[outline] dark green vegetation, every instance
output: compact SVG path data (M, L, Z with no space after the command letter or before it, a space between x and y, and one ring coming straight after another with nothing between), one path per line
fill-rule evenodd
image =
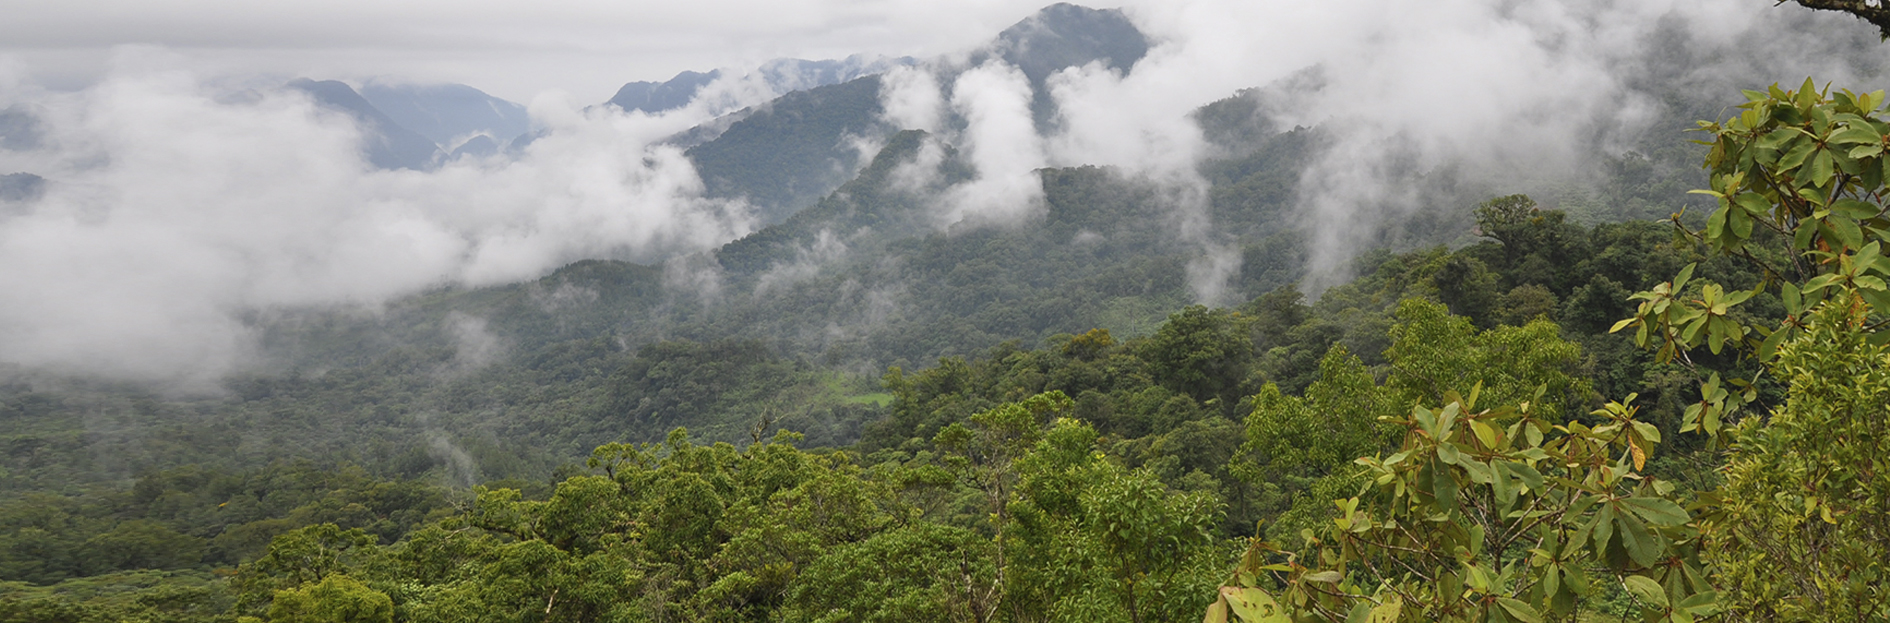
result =
M791 93L733 124L715 140L690 148L686 155L694 162L711 196L745 196L758 207L763 220L775 223L847 179L844 172L854 170L860 155L850 150L846 139L882 133L879 76L869 76L844 83Z
M427 292L371 314L337 310L275 311L254 320L274 368L225 380L219 394L185 393L8 370L0 391L0 621L1182 621L1208 613L1229 620L1684 620L1729 614L1756 620L1883 619L1883 409L1882 291L1882 126L1862 107L1800 92L1759 93L1767 117L1711 129L1726 143L1692 150L1653 139L1610 161L1593 187L1487 199L1446 172L1409 179L1434 204L1372 234L1386 248L1355 259L1356 278L1307 299L1296 286L1307 251L1289 213L1301 171L1329 139L1325 130L1271 126L1261 90L1204 107L1196 117L1223 152L1203 164L1208 240L1184 237L1157 186L1097 167L1040 170L1043 203L1013 224L942 228L931 211L940 192L972 174L936 136L900 131L846 185L743 240L659 267L586 260L527 284ZM767 146L840 135L871 102L841 85L802 98L852 94L822 118L823 106L779 108L696 158L726 157L731 183L803 193ZM1189 306L1188 267L1206 243L1238 250L1241 269L1216 306ZM1635 218L1671 212L1693 187L1713 187L1721 205L1687 231ZM1663 123L1712 103L1699 94L1664 101ZM1714 179L1692 170L1704 152Z
M12 584L0 614L80 620L207 620L238 615L292 621L347 609L371 620L653 620L666 619L845 620L1181 620L1199 616L1257 523L1279 542L1328 522L1331 500L1354 492L1358 476L1349 459L1398 442L1376 415L1440 400L1455 383L1482 384L1484 401L1532 400L1543 417L1579 416L1613 392L1641 391L1644 419L1679 439L1688 374L1605 330L1632 311L1625 299L1692 261L1726 282L1757 279L1739 263L1709 258L1656 222L1579 226L1520 197L1502 197L1477 213L1490 240L1455 251L1437 248L1363 258L1364 275L1308 304L1293 287L1281 287L1234 308L1185 307L1141 336L1118 339L1105 329L1052 335L1034 349L1010 342L910 372L895 367L875 386L779 357L757 341L664 342L627 352L611 340L567 340L506 363L460 369L454 349L402 349L316 377L272 376L231 381L239 400L190 403L99 387L41 391L15 385L4 395L10 451L4 570ZM549 470L505 462L573 455L532 445L599 446L586 464L564 464L552 478L489 482L475 494L440 484ZM75 406L110 414L123 439L95 433L34 434ZM245 469L272 434L330 462L285 462ZM1653 470L1711 479L1689 466L1699 451L1684 442L1650 450ZM704 443L678 430L656 445L603 443L665 431L682 424L753 444ZM449 420L484 410L502 413L483 434L448 436ZM527 310L523 288L485 293L487 310ZM804 437L774 429L819 431L834 450L800 450ZM133 475L132 486L76 485L113 472ZM439 427L396 445L412 421ZM577 265L555 277L575 281L596 265ZM325 437L383 441L320 447Z
M1822 89L1808 78L1801 88L1746 91L1747 102L1724 122L1701 122L1715 208L1702 227L1679 227L1676 239L1746 267L1742 275L1691 262L1669 279L1632 294L1636 310L1610 327L1698 383L1697 401L1685 407L1679 432L1704 444L1681 460L1692 467L1661 468L1656 450L1675 434L1659 427L1660 409L1644 416L1633 392L1582 417L1558 412L1559 380L1544 378L1530 397L1504 391L1529 385L1447 372L1449 366L1413 365L1430 388L1471 387L1419 398L1409 414L1377 418L1403 441L1359 459L1348 471L1356 493L1321 492L1334 501L1332 522L1303 530L1291 550L1256 538L1207 613L1207 621L1534 621L1577 618L1596 605L1649 621L1880 621L1890 616L1889 484L1882 477L1890 441L1883 431L1890 386L1885 309L1890 309L1890 263L1882 252L1890 227L1883 201L1890 172L1890 124L1880 117L1885 93ZM1485 204L1478 214L1485 231L1514 246L1504 223L1534 222L1521 199L1507 196ZM1393 329L1393 374L1384 387L1395 388L1409 329ZM1494 339L1511 353L1554 352L1512 340ZM1261 430L1294 430L1291 417ZM1725 367L1732 356L1753 367ZM1541 363L1507 369L1543 371Z

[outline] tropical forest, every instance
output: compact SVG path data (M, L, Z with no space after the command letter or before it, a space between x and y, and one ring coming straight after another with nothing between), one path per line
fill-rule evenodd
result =
M938 56L794 60L626 85L605 105L514 104L469 87L310 79L235 87L135 67L72 94L0 85L0 282L0 397L0 623L922 622L1503 623L1890 621L1890 95L1890 9L1875 1L1597 3L1529 1L1365 4L1370 60L1305 41L1269 50L1268 80L1224 90L1196 60L1244 55L1177 34L1224 27L1264 40L1303 28L1354 36L1309 11L1270 2L1211 27L1152 7L1043 7L976 47ZM1451 41L1484 31L1524 52L1450 56Z

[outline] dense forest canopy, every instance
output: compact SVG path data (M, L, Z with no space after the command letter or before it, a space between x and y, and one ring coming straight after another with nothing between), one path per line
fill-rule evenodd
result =
M197 392L17 365L0 373L0 622L527 621L1247 621L1869 621L1890 619L1890 435L1890 260L1885 259L1890 99L1809 80L1733 93L1695 93L1672 68L1641 67L1635 80L1674 79L1647 136L1604 156L1592 179L1506 187L1449 163L1398 162L1384 179L1424 198L1391 220L1362 226L1341 280L1321 271L1320 238L1298 221L1309 168L1343 155L1347 134L1335 127L1284 127L1280 110L1321 80L1319 68L1197 108L1188 118L1214 148L1192 167L1202 193L1177 200L1172 185L1117 166L1040 167L1030 171L1027 208L990 222L938 223L940 205L987 172L951 127L884 128L879 75L797 92L684 137L711 194L760 201L769 225L712 249L653 264L591 258L516 284L438 287L378 309L274 309L250 319L268 363ZM1072 23L1023 22L1000 37L1032 96L1020 101L1033 128L1057 123L1055 71L1090 65L1128 72L1151 48L1120 14L1055 5ZM869 151L836 140L879 131ZM1077 25L1133 38L1087 40ZM1691 145L1672 126L1699 117Z

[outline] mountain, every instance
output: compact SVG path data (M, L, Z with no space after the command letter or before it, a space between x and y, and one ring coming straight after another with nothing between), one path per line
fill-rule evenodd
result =
M724 197L746 197L766 223L776 223L827 194L849 179L859 164L861 156L847 145L846 137L882 137L893 131L880 120L879 77L870 76L845 83L792 92L752 111L713 140L688 149L685 153L694 163L710 195Z
M916 60L909 57L894 58L874 57L857 54L841 60L776 59L763 64L750 75L770 88L777 95L845 82L886 71L897 66L915 64ZM641 111L653 114L683 107L693 101L701 89L725 75L720 69L707 72L684 71L666 82L628 82L606 103L627 111Z
M44 194L45 180L39 176L29 173L17 172L0 176L0 202L27 203L37 200Z
M693 100L700 89L721 76L719 69L706 72L684 71L666 82L643 81L627 83L606 103L627 111L641 111L652 114L683 107Z
M360 96L398 125L415 132L444 148L456 149L474 136L486 136L498 143L506 143L530 130L530 119L524 106L492 96L472 87L459 84L421 85L386 83L370 81L358 92Z
M1065 68L1082 66L1095 61L1103 61L1107 67L1126 74L1149 50L1148 40L1121 11L1116 9L1094 9L1066 3L1058 3L1045 8L1001 32L996 41L972 57L974 66L991 58L998 58L1022 71L1030 81L1034 92L1032 112L1040 131L1047 127L1054 117L1054 102L1043 85L1050 75Z
M501 144L488 135L481 134L474 136L460 144L446 157L448 161L456 160L462 157L485 157L498 154L503 148Z
M1059 3L1050 6L1000 32L995 41L975 55L973 64L991 57L999 58L1021 70L1035 86L1040 88L1049 75L1066 68L1080 66L1100 60L1112 69L1126 73L1147 53L1149 46L1145 35L1118 9L1094 9L1066 3Z
M693 146L686 151L713 196L744 197L756 208L764 223L778 223L839 187L867 162L853 145L883 142L898 130L880 119L882 112L877 74L842 83L791 92L764 105L740 111L680 136L672 142ZM1069 4L1055 4L1010 27L971 56L970 67L994 58L1018 67L1031 79L1034 91L1033 108L1040 129L1045 128L1054 114L1052 101L1042 82L1055 71L1099 61L1126 72L1148 51L1147 38L1118 10L1096 10ZM800 75L809 80L822 80L864 70L800 61L778 64L773 70L784 76ZM942 58L925 63L947 87L967 66Z
M436 166L440 153L438 145L427 137L403 126L373 105L347 84L337 81L316 81L303 78L289 82L286 87L307 93L318 105L348 114L355 119L363 134L362 150L371 164L382 169L404 169L425 170Z
M22 107L15 106L0 111L0 149L13 150L27 150L37 148L41 140L42 131L38 119Z

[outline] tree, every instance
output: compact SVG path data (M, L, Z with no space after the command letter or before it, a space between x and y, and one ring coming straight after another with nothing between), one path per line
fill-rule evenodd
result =
M981 623L995 617L1002 605L1006 583L1008 538L1012 521L1011 504L1018 478L1016 460L1030 451L1042 437L1045 426L1056 414L1068 412L1074 403L1059 390L1033 396L1020 402L1002 404L992 409L975 414L969 420L970 425L955 423L941 430L934 440L935 445L946 452L945 465L966 486L982 494L989 513L989 523L996 536L993 545L994 580L986 587L966 588L973 618Z
M1755 379L1706 379L1697 402L1686 409L1683 431L1699 430L1730 447L1724 487L1710 496L1701 524L1734 615L1755 620L1880 620L1890 615L1890 581L1883 562L1890 558L1890 479L1884 478L1886 379L1883 372L1890 305L1890 262L1882 252L1890 227L1884 201L1890 194L1890 125L1883 117L1884 92L1829 91L1808 78L1800 89L1749 91L1739 113L1723 122L1699 122L1712 139L1705 163L1711 174L1711 194L1719 203L1701 231L1681 227L1678 233L1764 269L1764 279L1750 289L1732 289L1707 279L1692 279L1694 267L1632 298L1641 301L1634 317L1615 324L1613 331L1634 328L1636 341L1667 359L1691 363L1690 352L1703 346L1714 353L1729 349L1768 363L1773 376L1789 385L1785 405L1762 408ZM1775 324L1754 322L1739 307L1763 295L1776 295L1787 316ZM1863 2L1799 1L1814 8L1881 11Z
M1595 426L1577 420L1553 425L1527 401L1479 411L1477 387L1466 398L1451 392L1441 408L1416 407L1409 416L1391 420L1407 432L1397 453L1361 458L1368 484L1359 496L1336 501L1337 517L1322 530L1305 530L1307 548L1297 553L1282 552L1258 537L1208 613L1209 622L1283 623L1287 621L1539 621L1572 618L1601 581L1624 588L1645 620L1685 620L1717 612L1715 595L1699 563L1696 530L1687 511L1676 502L1673 485L1642 473L1648 451L1661 440L1658 429L1635 418L1636 408L1617 402L1593 413Z
M1174 314L1143 345L1141 354L1160 384L1176 392L1187 394L1204 404L1219 398L1223 413L1230 413L1245 389L1246 374L1253 357L1252 340L1247 318L1238 312L1195 305Z
M1836 301L1816 311L1807 323L1807 333L1784 346L1771 370L1790 384L1788 401L1765 418L1746 418L1730 433L1734 440L1708 536L1720 583L1736 615L1755 621L1890 621L1890 485L1890 428L1885 409L1890 405L1890 348L1872 342L1863 330L1863 306Z
M269 610L269 620L273 623L392 623L394 606L388 596L344 575L330 575L317 584L277 592Z

